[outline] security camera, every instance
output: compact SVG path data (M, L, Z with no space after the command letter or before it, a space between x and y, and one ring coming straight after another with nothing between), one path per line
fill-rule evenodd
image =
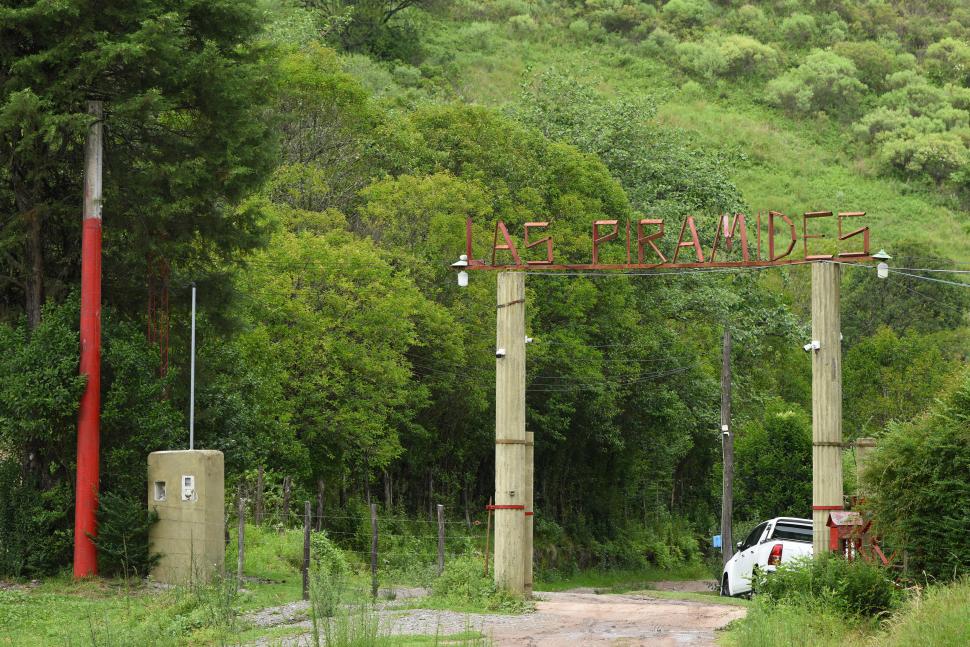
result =
M803 346L803 350L806 352L810 352L812 349L812 344L810 343L808 343Z
M497 348L495 354L497 359L498 358L504 358L506 355L506 349L504 348Z
M818 351L820 348L820 342L817 340L813 340L802 347L805 352Z

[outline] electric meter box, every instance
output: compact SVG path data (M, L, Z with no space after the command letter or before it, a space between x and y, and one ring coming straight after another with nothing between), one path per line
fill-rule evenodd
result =
M152 572L152 578L159 582L171 584L184 584L209 581L214 574L223 572L225 550L224 458L222 452L211 450L155 451L148 456L148 508L157 512L160 519L150 528L149 539L152 552L161 554L160 561Z

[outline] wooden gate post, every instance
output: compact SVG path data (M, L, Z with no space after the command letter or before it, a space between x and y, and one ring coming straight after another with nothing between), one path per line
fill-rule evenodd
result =
M526 437L525 424L525 275L520 272L501 272L497 278L496 392L495 543L495 582L498 587L516 594L524 594L525 472Z
M827 520L831 510L843 510L842 450L842 407L840 305L840 266L829 261L812 264L812 342L819 342L812 350L813 507L813 552L817 557L829 550Z

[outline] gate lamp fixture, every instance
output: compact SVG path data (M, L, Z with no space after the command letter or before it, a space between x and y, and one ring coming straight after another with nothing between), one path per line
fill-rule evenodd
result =
M884 261L890 260L892 257L886 253L882 248L880 251L871 257L880 261L877 267L877 277L881 279L886 279L889 275L889 265Z
M468 287L468 274L464 268L468 267L467 255L462 254L457 262L453 263L450 267L457 268L460 270L457 275L459 287Z

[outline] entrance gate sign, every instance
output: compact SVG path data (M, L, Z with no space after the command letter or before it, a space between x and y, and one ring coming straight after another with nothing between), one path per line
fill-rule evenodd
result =
M814 211L802 213L800 233L791 217L776 211L768 211L765 219L759 211L752 222L742 213L720 215L715 221L713 242L706 254L700 239L696 217L688 214L682 221L670 259L662 250L660 244L665 235L665 220L656 218L635 218L622 223L617 219L594 220L591 224L591 262L586 264L556 264L554 257L554 241L552 235L547 235L550 221L524 222L521 243L517 245L504 221L496 221L489 262L475 258L472 240L473 222L466 218L466 242L467 270L506 270L520 268L535 270L592 270L661 269L785 265L827 260L870 260L870 231L868 225L846 231L847 221L866 216L865 212ZM810 253L810 241L826 237L822 234L810 232L812 221L830 217L837 221L839 251L835 254ZM606 245L625 244L625 263L600 263L600 250ZM726 259L737 241L739 243L741 260ZM791 257L800 237L803 249L801 257ZM776 245L776 229L779 225L783 232L781 245ZM750 246L749 223L754 225L754 250ZM496 263L499 252L512 263ZM766 221L766 241L762 241L762 220Z

